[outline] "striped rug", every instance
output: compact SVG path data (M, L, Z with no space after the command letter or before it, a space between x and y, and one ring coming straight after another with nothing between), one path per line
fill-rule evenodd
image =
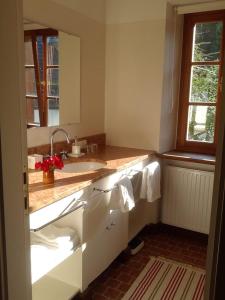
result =
M150 260L144 269L132 285L129 290L122 299L125 300L147 300L201 300L203 299L205 279L205 271L201 269L198 269L188 265L186 265L162 258L150 257Z

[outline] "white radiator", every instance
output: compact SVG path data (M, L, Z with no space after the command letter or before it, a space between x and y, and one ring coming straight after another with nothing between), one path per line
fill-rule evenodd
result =
M162 215L162 221L163 223L208 234L209 232L213 188L214 174L213 172L196 170L172 166L166 166L164 172L163 192Z

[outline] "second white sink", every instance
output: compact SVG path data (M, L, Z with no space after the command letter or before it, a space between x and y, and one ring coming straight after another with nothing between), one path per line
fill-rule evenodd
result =
M106 163L104 162L86 161L84 162L78 162L67 164L64 165L63 169L57 171L64 173L80 173L85 172L98 170L105 167L106 165Z

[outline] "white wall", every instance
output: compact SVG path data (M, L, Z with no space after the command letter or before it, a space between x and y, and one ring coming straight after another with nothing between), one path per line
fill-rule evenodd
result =
M24 18L57 29L73 34L81 38L81 47L81 122L77 124L62 126L69 132L72 137L76 135L81 136L85 136L104 132L104 107L105 97L104 93L105 87L105 26L103 22L104 13L104 0L98 0L98 5L95 9L95 12L91 14L89 9L93 2L92 0L78 1L74 1L73 10L49 0L24 0ZM28 130L28 147L49 143L49 137L54 128L33 128ZM63 140L65 136L56 135L56 140Z

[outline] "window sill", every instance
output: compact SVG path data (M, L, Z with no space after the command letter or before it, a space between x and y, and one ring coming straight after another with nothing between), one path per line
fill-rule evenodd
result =
M161 157L161 158L175 160L193 162L198 163L211 165L215 165L216 159L217 158L213 155L200 154L188 152L184 152L176 151L175 150L173 151L166 152L158 155Z

